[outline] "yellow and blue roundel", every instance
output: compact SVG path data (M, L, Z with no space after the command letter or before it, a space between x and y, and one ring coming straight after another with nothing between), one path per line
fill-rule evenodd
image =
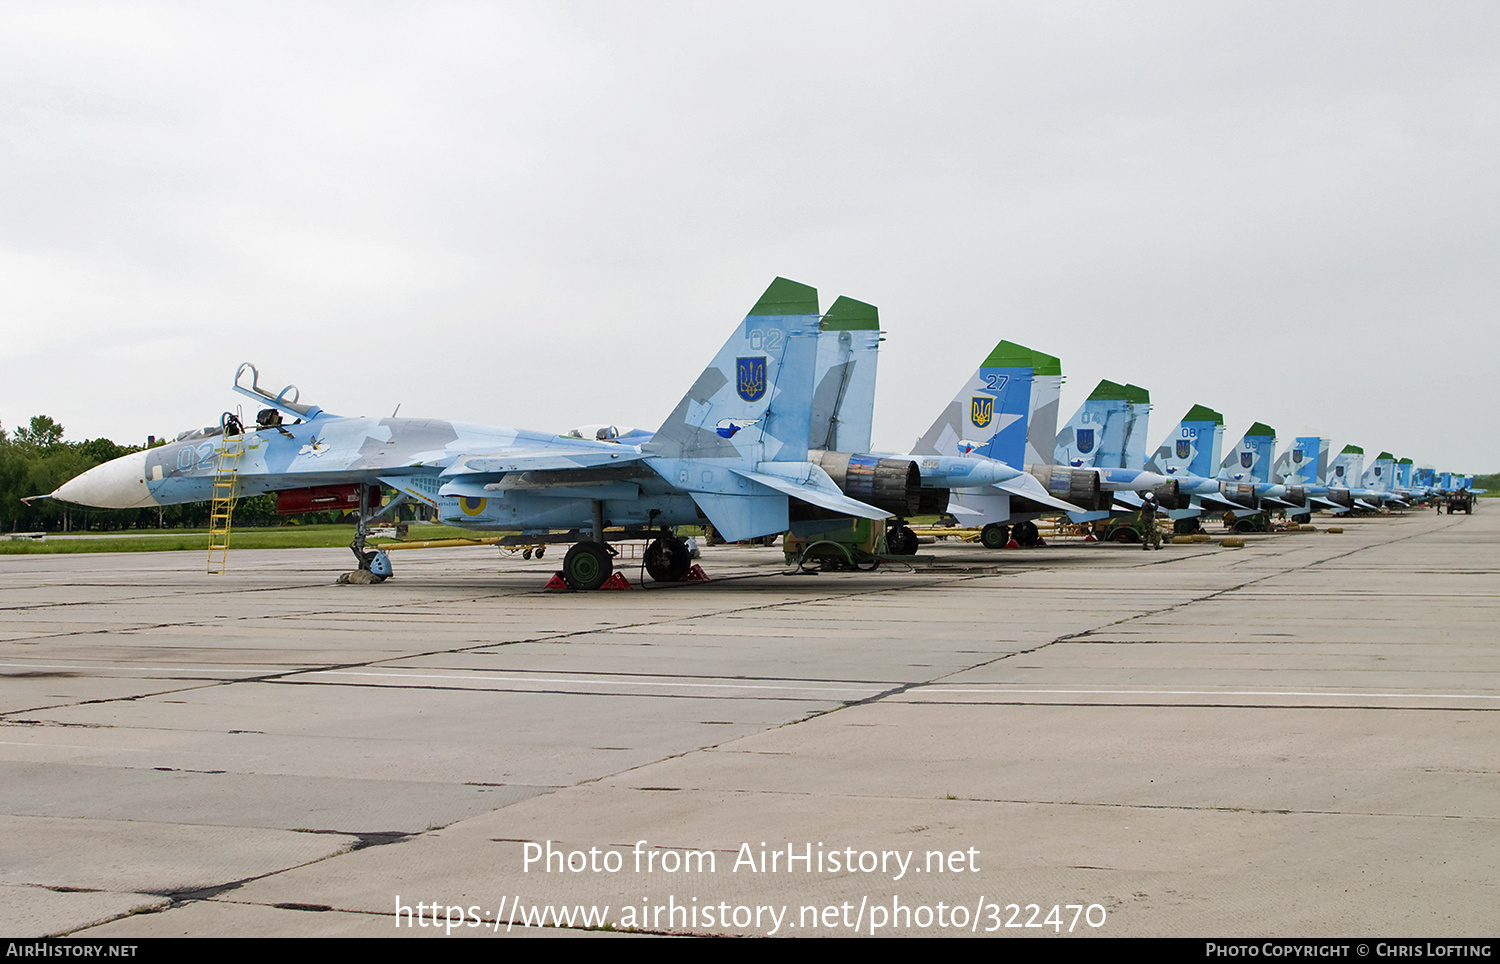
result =
M984 428L990 424L993 418L994 397L987 396L972 396L971 401L971 411L970 420L975 427Z
M459 504L462 511L468 516L472 517L481 515L484 511L488 501L482 497L473 497L461 496L459 499Z
M738 357L736 367L737 380L736 387L738 396L748 402L757 401L764 396L766 389L766 357Z

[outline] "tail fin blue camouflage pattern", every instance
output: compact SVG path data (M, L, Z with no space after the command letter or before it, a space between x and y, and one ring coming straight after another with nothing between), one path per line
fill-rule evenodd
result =
M1056 437L1053 460L1058 464L1081 468L1104 467L1140 467L1127 465L1125 452L1132 413L1128 388L1106 379L1101 381Z
M1145 466L1147 458L1147 437L1151 407L1149 393L1146 389L1128 383L1124 386L1127 396L1127 417L1123 455L1123 460L1120 467L1140 469Z
M877 307L840 295L821 320L808 440L809 448L829 451L867 453L871 447L876 375L880 337Z
M985 359L929 429L914 445L912 454L947 456L976 454L1020 468L1025 464L1029 416L1031 409L1034 354L1031 350L1007 341L1001 341Z
M1027 443L1024 458L1024 465L1053 465L1059 415L1061 386L1063 381L1060 358L1033 349L1031 363L1032 376L1031 396L1028 412Z
M687 492L724 538L733 541L785 531L789 525L788 496L831 510L862 518L883 519L889 514L844 496L824 471L806 460L821 322L815 289L780 277L774 281L657 432L640 448L651 468L670 483Z
M1169 434L1147 464L1149 470L1166 476L1190 476L1207 479L1213 477L1217 467L1223 434L1223 415L1202 405L1194 405Z
M1272 480L1288 486L1319 486L1327 468L1329 440L1316 436L1304 436L1296 438L1286 452L1279 457L1273 469Z
M1363 471L1363 449L1352 444L1346 446L1332 461L1325 481L1330 487L1360 488Z
M1224 480L1245 483L1269 483L1274 457L1274 445L1276 438L1274 430L1262 423L1255 421L1240 441L1225 457L1220 467L1219 478Z
M781 278L775 280L643 449L646 454L659 458L724 460L747 465L766 460L794 461L805 460L819 320L816 288Z
M1391 493L1394 485L1395 459L1390 452L1381 452L1375 458L1371 466L1362 477L1362 486L1374 492L1384 495Z

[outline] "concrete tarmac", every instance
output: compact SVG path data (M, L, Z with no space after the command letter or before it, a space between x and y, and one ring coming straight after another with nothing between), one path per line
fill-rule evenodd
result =
M1245 548L1060 544L1026 551L937 543L931 568L787 577L778 549L711 548L702 561L712 583L664 586L586 593L542 592L552 565L483 547L398 553L396 578L380 586L335 586L346 550L231 551L226 575L204 574L205 552L0 556L0 905L8 936L603 936L599 925L656 932L753 935L986 934L1001 936L1491 936L1500 933L1500 513L1445 517L1415 512L1250 537Z

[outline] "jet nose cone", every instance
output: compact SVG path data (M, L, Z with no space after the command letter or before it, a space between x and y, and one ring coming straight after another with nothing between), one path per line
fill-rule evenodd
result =
M145 479L147 452L143 451L113 460L95 467L65 483L52 493L50 497L77 504L111 509L134 508L158 505L149 492Z

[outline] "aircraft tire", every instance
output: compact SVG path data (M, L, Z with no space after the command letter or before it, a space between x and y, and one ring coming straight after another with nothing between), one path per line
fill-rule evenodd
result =
M1109 538L1110 541L1124 544L1130 544L1140 541L1138 534L1131 526L1120 526L1110 533Z
M1018 523L1014 528L1014 536L1019 545L1025 547L1031 547L1037 545L1040 539L1040 533L1035 523L1028 520Z
M613 567L611 557L606 547L592 542L580 542L575 544L568 550L563 563L562 573L564 580L570 588L578 590L590 590L599 588L609 577Z
M895 555L909 556L917 553L919 543L916 535L908 526L902 525L891 528L887 533L887 549L890 554Z
M676 582L681 580L691 566L690 553L685 542L679 539L658 538L649 543L645 550L644 561L646 571L655 582Z
M994 549L1002 549L1009 541L1010 533L1008 527L1002 524L992 523L983 527L980 536L980 541L985 548Z

